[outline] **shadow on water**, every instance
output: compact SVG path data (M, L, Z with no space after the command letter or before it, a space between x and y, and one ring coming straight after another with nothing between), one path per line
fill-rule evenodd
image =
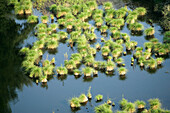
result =
M0 46L1 44L0 51L0 95L0 113L12 113L9 103L13 101L14 103L18 101L18 95L16 90L22 91L22 89L24 85L27 86L32 85L32 83L30 79L26 76L24 74L21 69L21 64L23 60L23 58L18 54L20 49L16 47L18 46L17 45L25 39L26 39L31 30L34 28L34 25L32 26L25 24L24 25L24 29L22 29L21 33L19 33L20 29L21 29L22 25L16 23L15 20L7 18L4 16L5 17L0 17L0 23L1 21L0 28ZM5 2L5 0L1 1L4 2ZM1 8L4 6L0 6ZM0 13L2 11L1 9Z

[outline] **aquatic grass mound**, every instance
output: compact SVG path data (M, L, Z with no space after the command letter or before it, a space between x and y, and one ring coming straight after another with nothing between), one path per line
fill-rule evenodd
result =
M88 101L88 99L85 94L81 94L79 97L80 103L84 103Z
M139 31L143 30L144 27L143 26L141 23L132 23L134 24L130 24L129 29L133 31Z
M121 98L123 99L119 101L119 105L121 109L119 110L112 111L112 107L113 106L114 108L115 104L115 103L111 101L111 99L110 97L107 101L107 103L104 103L100 105L94 107L94 109L95 113L114 113L112 112L119 113L130 113L139 112L139 111L143 113L147 112L152 113L154 112L159 113L169 113L169 110L165 110L161 108L161 104L159 99L158 98L154 99L150 99L148 100L150 107L151 108L146 109L145 107L146 103L145 102L141 100L137 100L134 102L128 102L128 100L124 98ZM91 90L91 86L90 85L89 89L88 89L87 98L86 95L82 93L79 97L74 97L69 100L70 107L73 109L76 108L80 108L83 103L85 103L85 106L88 100L89 95L88 97L89 94L90 96L89 100L90 98L91 100L92 95L90 91ZM103 96L99 94L94 97L99 100L99 99L103 98ZM111 107L111 104L112 102L112 106ZM93 101L92 99L91 101Z
M72 98L70 101L69 99L70 103L70 107L73 108L79 108L81 106L80 101L80 99L76 97Z
M114 62L112 61L108 61L106 65L106 70L109 71L113 71L115 67L116 67Z
M137 11L140 16L144 16L147 12L147 10L143 7L139 7L134 10Z
M56 68L58 69L56 70L59 75L66 75L68 72L67 68L62 66Z
M38 21L38 16L32 15L30 16L29 16L27 20L29 24L30 23L37 23Z
M81 71L77 69L76 69L74 70L73 71L75 76L77 76L81 74Z
M89 67L87 67L83 68L83 70L84 76L89 77L91 76L93 72L93 68Z
M143 109L145 107L146 103L144 101L136 100L135 103L138 109Z
M109 106L112 102L110 98L107 100L107 104L109 104Z
M128 70L124 67L119 67L121 68L118 68L119 75L125 75L126 74Z
M17 1L19 0L14 1L16 0L12 1L10 0L10 4L14 5L15 14L18 15L22 15L26 14L27 15L32 14L32 6L33 8L31 0L30 0L23 1L25 0Z
M154 110L157 109L159 109L161 106L160 100L157 98L155 99L149 99L148 101L150 105L150 108Z
M150 27L150 28L145 29L144 33L148 36L154 35L155 31L154 28Z
M112 108L111 110L111 106L106 103L103 104L96 107L95 108L95 113L113 113Z
M47 23L48 21L48 16L44 15L45 16L41 16L41 19L42 23Z
M168 31L164 33L164 35L163 42L166 43L170 43L170 31Z
M95 97L97 101L101 101L103 99L103 95L99 94L95 96Z
M120 32L127 25L131 31L137 31L143 32L144 28L145 29L144 33L148 36L153 36L155 31L154 28L146 28L142 25L138 19L139 16L144 16L146 13L145 9L141 8L137 8L133 11L129 11L127 7L123 7L117 10L113 9L112 3L107 3L100 9L98 9L96 1L87 1L80 5L79 4L75 4L68 7L63 6L54 4L50 9L52 13L50 17L45 15L41 17L41 23L35 27L35 35L37 40L32 46L28 48L26 47L21 49L20 52L24 57L25 55L22 65L29 77L38 80L43 83L47 82L47 78L48 79L55 74L58 74L58 77L66 77L68 73L70 74L74 74L75 78L79 78L81 74L84 74L84 78L89 77L93 79L95 75L99 75L100 78L100 71L107 75L107 72L113 72L114 70L118 71L119 75L124 75L127 73L127 69L124 64L124 60L122 57L124 54L126 48L127 54L128 57L128 52L132 52L132 56L131 63L135 64L135 60L141 67L147 66L151 69L155 69L164 62L163 56L168 54L170 50L168 44L161 43L155 38L144 44L145 50L143 47L139 47L139 45L137 41L132 40L128 33ZM136 112L135 106L140 109L145 108L145 104L142 101L134 103L126 101L126 99L122 99L120 105L124 111L120 112ZM74 54L64 55L65 61L58 67L58 59L54 55L60 45L66 46L70 49L74 50ZM92 94L89 89L87 96L83 93L79 98L75 97L70 100L70 107L77 108L81 106L81 104L88 100L87 97L90 99L92 98ZM97 112L112 112L109 106L105 104L95 108ZM44 59L44 55L45 51L46 53L52 55L52 60ZM96 95L96 100L102 100L104 96L100 95ZM94 55L101 55L103 59L101 60L96 59ZM17 12L23 13L24 10L20 6ZM102 34L100 38L95 32L98 32ZM30 20L28 22L32 23L33 17L30 16ZM167 32L164 37L169 37ZM50 18L55 21L49 21ZM116 67L115 62L119 65ZM153 58L155 54L157 58ZM58 50L59 52L65 50ZM92 20L92 23L88 22ZM166 40L169 38L165 38ZM159 56L158 58L156 54ZM52 52L53 54L49 53Z

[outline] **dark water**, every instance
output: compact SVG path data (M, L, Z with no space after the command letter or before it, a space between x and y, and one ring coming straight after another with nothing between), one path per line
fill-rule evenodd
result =
M169 88L170 84L170 74L165 72L169 72L170 62L169 58L166 59L162 66L154 72L150 72L149 70L141 70L138 65L130 66L130 59L133 55L131 54L121 57L125 60L126 68L128 69L128 73L126 74L126 78L122 80L119 76L116 69L113 75L109 76L104 73L99 72L98 77L93 78L89 80L85 80L82 75L78 80L72 75L68 75L62 78L55 75L49 80L46 86L39 84L38 86L24 74L21 68L22 57L17 54L20 48L30 45L37 40L33 34L33 30L35 25L31 25L27 24L25 19L18 19L12 14L7 17L11 19L2 19L3 24L1 24L0 39L0 100L0 113L11 113L9 112L18 113L53 113L51 112L65 113L74 112L70 109L68 101L71 97L78 96L82 93L86 94L89 86L93 87L91 91L93 98L86 106L82 106L77 112L81 113L90 112L94 112L94 107L101 104L106 101L109 97L114 101L116 105L112 110L118 110L119 108L118 102L124 97L133 103L137 99L146 101L151 98L158 98L161 100L163 108L170 109L170 92ZM43 59L46 59L48 53L48 59L50 60L55 57L57 67L64 63L64 55L67 51L69 58L71 54L77 52L76 47L71 49L64 43L60 43L58 48L56 54L49 53L46 50L43 56ZM132 40L138 41L138 46L143 46L144 42L148 41L143 34L139 36L133 36L129 30L128 30L126 24L121 31L130 34ZM163 39L162 31L161 27L156 23L154 23L155 31L156 31L154 36L159 39L161 43ZM99 103L96 103L94 97L98 94L102 94L104 97L103 101ZM144 25L145 29L151 26L145 22L149 19L149 15L145 17L144 21L138 21ZM99 30L94 30L98 37L97 41L93 44L91 46L98 42L102 44L100 41L101 36ZM103 60L100 50L96 55L95 60ZM122 2L115 2L117 8L125 4ZM40 16L42 14L35 10L33 13ZM93 21L89 21L90 24L93 24ZM109 39L108 35L105 39ZM80 69L85 66L83 64ZM147 109L149 106L147 103Z

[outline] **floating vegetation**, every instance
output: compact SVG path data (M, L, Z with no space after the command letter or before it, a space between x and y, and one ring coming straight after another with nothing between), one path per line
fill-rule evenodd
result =
M20 50L20 54L24 56L24 61L22 62L22 66L30 78L34 79L39 82L45 83L48 82L49 78L55 74L58 74L58 78L63 79L68 76L67 74L73 75L78 79L83 73L85 82L95 79L95 75L99 75L103 73L108 76L111 72L112 76L115 69L121 77L126 74L130 67L125 67L125 61L124 57L131 55L130 64L136 66L136 64L141 67L146 68L153 70L158 68L165 61L164 56L168 55L170 51L169 40L169 32L164 33L164 43L159 42L158 38L154 38L143 44L143 48L136 40L132 40L129 34L121 31L127 24L127 28L132 32L136 34L144 32L146 36L153 36L156 30L152 27L148 28L144 28L143 24L138 20L138 17L145 16L147 12L145 8L141 7L137 8L132 11L128 10L128 7L123 7L117 10L113 9L113 4L109 2L104 3L103 7L99 9L96 1L89 1L83 2L80 0L75 3L71 3L68 1L62 4L53 4L50 8L50 16L45 15L41 16L41 21L38 20L38 17L33 15L29 16L27 21L30 23L35 23L40 22L35 28L35 35L37 40L29 48L25 47ZM137 109L142 109L144 113L145 111L146 102L137 100L135 103L129 102L124 98L120 102L120 106L122 111L116 111L117 113L121 112L130 113L137 112ZM82 103L86 103L88 99L92 99L91 87L90 86L87 95L82 94L78 97L74 97L69 101L71 108L80 108ZM69 49L71 49L66 52L75 51L68 55L67 54L63 55L65 59L62 64L58 64L59 59L54 56L58 51L59 45L65 46L66 44ZM109 99L105 103L94 108L96 113L103 112L112 113L111 103L113 107L116 104ZM30 3L24 3L31 7L23 7L21 1L15 4L15 12L18 14L24 14L24 12L27 14L33 12L28 8L32 7ZM154 99L149 101L150 105L150 109L148 111L162 110L161 105L159 101ZM95 96L96 101L101 101L104 96L99 94ZM94 56L104 56L98 59ZM48 58L48 53L53 56ZM55 21L49 22L50 18ZM102 34L98 37L97 33ZM43 58L47 55L46 59ZM64 50L59 50L60 51L66 51ZM119 65L114 65L117 63Z
M101 101L103 99L103 95L99 94L95 96L95 97L97 101Z
M125 67L121 67L119 68L118 69L119 75L125 75L127 73L127 69Z
M79 108L81 106L80 101L80 99L76 97L75 97L70 100L70 104L71 108Z
M151 28L148 28L143 32L148 36L154 35L155 31L154 28L150 27Z
M136 100L135 103L138 109L143 109L145 107L146 103L144 101Z
M142 112L143 113L147 112L151 113L153 112L162 113L166 112L164 113L168 113L170 112L169 110L165 110L161 108L161 103L159 99L158 98L152 99L150 99L148 100L149 104L150 107L146 107L146 103L145 102L141 100L137 100L134 102L129 102L127 99L123 98L119 102L120 110L118 111L112 111L112 105L114 108L115 104L115 103L111 101L111 98L109 98L106 103L104 103L94 107L94 109L95 113L114 113L112 112L119 113L127 113ZM69 100L71 108L76 108L81 107L81 103L86 103L88 100L85 94L81 94L78 98L76 97L74 97L70 100ZM98 102L99 101L103 99L103 95L97 94L95 98ZM90 95L91 98L92 94L90 92L91 87L89 87L88 94L86 95ZM148 109L145 108L150 108Z
M28 17L27 22L30 23L37 23L38 21L38 16L32 15Z
M31 0L19 0L21 1L15 0L10 0L10 4L13 4L14 5L15 13L16 14L21 15L26 14L27 15L32 14L32 4Z
M113 113L111 108L113 108L111 106L106 103L103 104L96 107L95 108L95 112L98 113Z

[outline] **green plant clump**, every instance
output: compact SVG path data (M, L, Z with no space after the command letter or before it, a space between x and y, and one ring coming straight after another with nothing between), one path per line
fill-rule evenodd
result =
M97 101L99 101L103 99L103 95L99 94L97 95L95 96L97 97L95 97Z
M37 23L38 21L38 16L32 15L28 17L27 22L30 23Z
M98 113L113 113L112 108L111 110L111 106L106 103L103 104L96 107L95 108L95 112Z

